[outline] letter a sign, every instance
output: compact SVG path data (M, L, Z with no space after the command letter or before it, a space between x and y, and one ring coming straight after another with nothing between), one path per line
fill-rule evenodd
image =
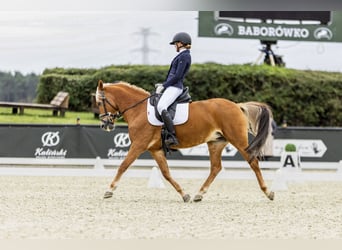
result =
M289 154L285 156L283 167L285 167L289 165L292 167L295 167L294 160L293 161L291 154L290 156Z
M300 161L299 156L297 152L284 152L281 158L282 167L289 167L298 168L300 165Z

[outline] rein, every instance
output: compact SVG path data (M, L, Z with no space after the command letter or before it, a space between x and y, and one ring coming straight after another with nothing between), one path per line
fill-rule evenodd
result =
M107 117L108 116L114 120L117 119L121 118L125 112L139 105L145 101L149 98L156 95L155 93L141 100L125 109L121 112L111 104L105 96L104 91L101 91L101 97L105 113L99 115L99 118ZM106 105L104 104L108 103L113 109L117 109L118 111L114 114L110 113L112 112L107 112Z

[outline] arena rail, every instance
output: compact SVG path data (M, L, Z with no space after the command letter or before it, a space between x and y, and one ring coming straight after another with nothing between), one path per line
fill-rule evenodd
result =
M30 167L42 167L51 168L56 167L73 168L77 167L95 169L102 166L105 169L114 169L118 167L122 161L122 159L102 159L98 157L93 159L78 159L74 158L60 159L47 159L25 158L14 158L2 157L0 164L1 167L25 166ZM195 168L204 169L210 167L210 161L206 160L169 160L168 164L170 168L186 168L197 169ZM300 167L304 170L339 170L342 166L342 160L338 162L302 162ZM250 167L246 161L222 161L222 167L225 169L249 169ZM137 159L132 165L132 167L149 168L157 165L154 160L142 159ZM282 167L282 163L279 161L260 161L260 169L268 169L275 170Z

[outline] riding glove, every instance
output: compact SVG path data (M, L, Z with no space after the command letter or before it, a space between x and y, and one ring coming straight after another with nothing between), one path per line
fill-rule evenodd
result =
M156 89L156 93L158 94L163 93L161 92L165 89L164 88L163 84L159 83L158 83L156 84L155 85Z

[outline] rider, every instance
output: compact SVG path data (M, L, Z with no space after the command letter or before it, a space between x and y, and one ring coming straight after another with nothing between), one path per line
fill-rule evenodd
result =
M167 109L182 93L184 88L183 83L185 76L189 70L191 63L191 57L190 53L191 43L191 36L187 33L181 32L174 35L173 39L170 43L171 45L175 45L176 51L180 53L175 57L171 63L165 82L156 84L156 93L163 93L157 106L157 109L162 118L169 135L165 142L166 146L170 146L179 145L178 141L176 137L175 131L172 119Z

